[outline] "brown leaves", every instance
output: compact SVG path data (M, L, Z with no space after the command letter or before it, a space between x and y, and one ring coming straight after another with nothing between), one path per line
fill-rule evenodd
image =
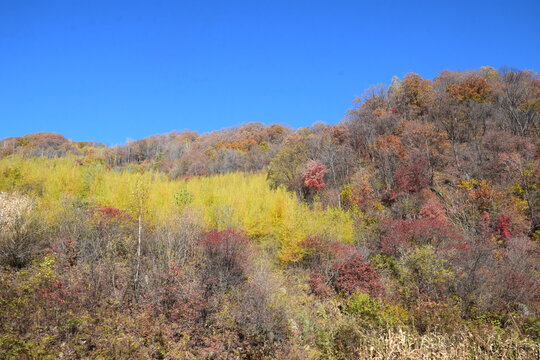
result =
M447 91L452 98L457 101L460 102L471 100L479 102L486 101L492 92L486 80L478 76L473 75L469 77L465 80L459 84L453 84L448 87Z

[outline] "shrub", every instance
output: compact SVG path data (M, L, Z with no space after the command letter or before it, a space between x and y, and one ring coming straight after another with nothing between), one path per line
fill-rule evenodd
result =
M379 244L379 249L382 254L393 256L398 256L408 248L410 247L414 237L414 230L415 220L387 220L382 222L382 228L383 234L381 237Z
M302 250L302 257L299 264L304 266L308 268L320 268L323 264L332 260L334 256L333 248L333 243L324 239L319 236L308 236L300 241L300 246Z
M205 233L201 242L204 258L205 256L202 274L202 280L205 285L207 294L210 295L214 293L224 292L246 280L246 269L248 258L249 239L244 235L233 230L228 229L223 231L213 231Z
M360 345L365 335L360 331L359 327L352 324L344 324L339 326L334 334L333 339L333 352L337 355L336 359L360 359Z
M372 298L368 294L361 292L357 292L348 300L345 306L345 312L352 315L362 318L367 321L378 321L381 317L380 313L382 312L382 304L378 301Z
M320 297L327 297L331 295L332 291L328 285L329 281L328 277L321 273L316 271L315 271L310 274L310 278L309 283L311 292L316 295Z
M259 284L250 281L243 284L232 294L232 302L231 306L223 306L227 311L224 315L227 317L231 317L234 322L234 332L237 337L234 342L241 346L243 358L261 358L270 357L275 358L275 353L278 349L278 346L282 346L288 335L287 323L284 309L271 303L271 295L268 290Z
M505 214L500 214L497 218L494 225L495 230L497 238L502 242L506 241L512 234L512 225L513 225L511 217Z
M434 251L433 247L428 245L412 249L405 254L400 260L399 266L400 280L402 284L401 292L407 299L428 298L439 300L443 299L448 295L453 275L449 267L439 255Z
M358 291L362 291L376 297L384 295L384 288L380 281L380 277L378 273L373 267L371 263L364 261L363 257L358 254L354 254L346 260L338 263L333 266L334 276L332 282L337 292L343 292L347 294L352 294Z
M382 234L379 246L380 251L384 254L398 257L415 245L417 246L430 245L437 247L448 240L459 239L460 237L449 222L440 205L429 202L421 209L418 219L409 219L387 220L382 222Z

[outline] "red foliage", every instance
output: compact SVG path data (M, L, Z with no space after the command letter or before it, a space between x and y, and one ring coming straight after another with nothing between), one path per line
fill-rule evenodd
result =
M234 248L245 245L250 241L245 235L241 233L231 229L220 231L214 230L205 233L200 243L208 250L214 251L215 250L229 248L229 247Z
M316 192L320 191L325 185L323 178L328 171L324 164L314 160L310 160L306 165L302 173L302 179L305 187L310 190L314 190Z
M381 202L386 206L390 206L395 202L398 197L398 194L393 190L386 190L382 195Z
M503 302L499 305L502 307L513 305L522 301L525 302L534 301L535 293L538 289L538 281L535 279L530 277L530 274L514 269L509 269L502 274L502 281L496 283L498 284L502 296Z
M500 214L497 218L495 222L494 226L496 233L500 240L505 240L509 238L512 234L511 227L512 229L512 220L509 216L504 214Z
M310 278L309 283L311 292L316 295L320 297L327 297L331 295L331 290L328 286L328 278L324 275L320 273L315 271L310 274Z
M355 254L345 261L335 264L333 268L335 275L333 279L333 284L337 292L344 292L348 294L352 294L358 291L364 292L376 297L384 295L384 288L380 281L380 277L377 271L375 270L370 262L366 262L360 254Z
M491 235L492 231L490 226L491 220L489 213L485 212L484 212L480 218L480 222L479 223L481 232L485 237L489 237Z
M421 209L419 215L419 219L428 219L446 222L448 221L444 209L438 201L432 200L426 203Z
M95 208L90 211L94 215L94 219L96 223L101 224L114 222L121 221L125 221L129 220L129 215L125 211L112 207L103 207L99 208Z
M445 249L450 251L454 250L458 255L471 253L472 249L471 243L465 240L466 239L461 239L463 240L453 242L449 244L445 247Z
M427 162L425 158L419 157L401 164L398 168L395 174L395 178L399 191L407 193L416 193L429 186L431 181L427 168Z
M388 220L382 222L383 235L380 242L380 250L383 254L397 256L401 253L403 249L416 245L427 244L437 245L446 240L459 240L460 236L451 225L446 216L444 210L438 202L434 201L430 201L423 206L420 212L418 219L410 219Z
M496 219L493 219L486 211L482 216L480 220L480 233L483 235L478 239L484 242L491 242L492 239L495 239L505 243L514 233L514 224L511 217L503 213L498 215Z
M381 237L380 248L382 254L396 256L402 252L402 249L411 246L416 232L414 227L415 225L415 220L389 220L383 221L382 226L383 230L386 234Z
M329 265L329 263L348 258L354 254L355 250L353 246L335 241L330 241L317 236L309 236L300 242L304 254L301 263L311 268L319 268L325 265Z

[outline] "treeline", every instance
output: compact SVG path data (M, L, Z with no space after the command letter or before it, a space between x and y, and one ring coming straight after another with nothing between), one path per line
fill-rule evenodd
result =
M294 130L280 125L265 126L259 123L252 123L240 127L200 134L191 131L177 132L154 136L138 140L128 140L125 145L106 148L104 144L89 142L73 142L58 134L50 133L37 133L18 138L7 138L0 141L1 157L13 154L29 156L61 157L68 154L88 156L92 160L100 161L116 168L136 164L142 164L147 168L166 172L175 177L201 176L238 171L257 171L263 169L269 162L283 141Z
M35 156L42 157L60 157L69 154L85 155L89 153L94 153L97 149L101 149L106 146L100 142L88 141L75 142L65 138L62 134L40 132L40 133L29 134L22 137L9 137L0 141L0 157L5 157L12 154L22 154L29 157Z

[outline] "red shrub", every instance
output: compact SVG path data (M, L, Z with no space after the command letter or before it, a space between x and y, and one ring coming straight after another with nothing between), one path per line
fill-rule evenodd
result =
M111 207L102 207L98 208L94 208L88 211L93 216L93 220L96 225L103 226L109 225L114 223L125 222L130 221L130 216L123 210L117 208Z
M435 220L443 222L447 222L448 220L445 213L444 209L439 202L434 200L429 200L421 209L419 215L419 219L428 219Z
M300 264L318 271L322 269L328 270L332 263L348 258L354 254L355 250L353 246L335 241L326 240L318 236L309 236L300 242L303 251L303 256Z
M497 294L496 299L500 302L499 307L518 308L523 305L534 307L538 306L540 284L540 280L537 275L540 268L540 247L538 243L531 241L525 237L520 237L507 240L506 248L496 248L498 264L493 269L495 279L492 279L492 287Z
M383 235L380 242L380 251L387 255L398 256L402 250L414 245L418 245L429 244L437 246L441 243L447 240L455 240L460 238L459 234L455 231L445 214L444 210L438 202L434 201L429 201L421 209L418 219L410 219L388 220L382 222L382 227Z
M334 272L333 284L337 292L344 292L348 294L352 294L358 291L368 293L372 296L380 296L384 294L384 289L380 281L380 277L378 273L373 267L371 263L364 261L361 255L356 254L345 261L335 264L333 268Z
M334 258L333 247L333 242L328 241L318 236L309 236L299 242L303 250L303 256L301 262L302 265L313 268L320 267L324 263Z
M496 234L499 239L503 241L508 239L512 234L511 227L512 229L512 220L509 216L504 214L500 214L497 218L495 222L494 227Z
M228 229L223 231L215 231L207 232L203 237L201 243L205 260L204 268L202 274L202 280L206 287L206 291L210 294L216 291L225 291L241 283L246 280L246 270L248 259L249 239L244 235L233 230Z
M384 235L382 235L379 246L381 252L386 255L397 256L401 253L404 248L408 248L412 244L414 237L414 230L415 220L388 220L382 222L382 228Z
M395 202L398 197L398 194L393 190L385 190L382 195L381 201L384 205L389 207L390 206Z
M310 274L310 278L309 283L311 292L316 295L320 297L326 297L330 296L332 292L328 285L328 278L324 275L320 273L315 271Z

